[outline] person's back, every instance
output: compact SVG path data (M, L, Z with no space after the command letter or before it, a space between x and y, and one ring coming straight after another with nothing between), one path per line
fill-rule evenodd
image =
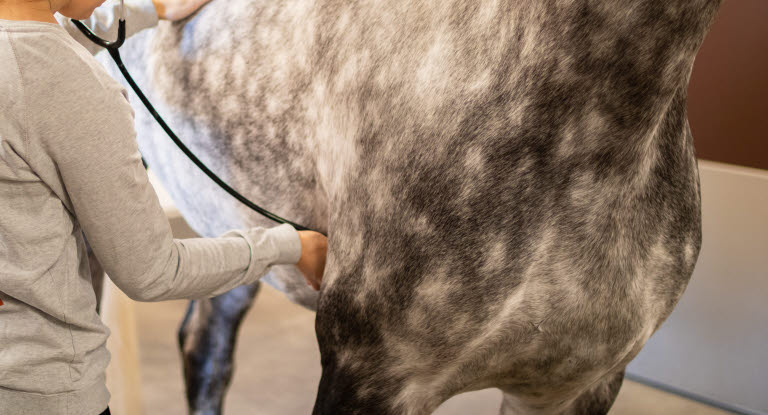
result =
M39 409L55 413L66 407L66 413L93 413L100 408L89 408L91 404L100 405L109 398L104 385L103 374L109 355L104 345L109 332L96 315L96 300L91 284L81 228L76 216L77 204L90 202L74 190L71 199L68 190L69 173L79 157L84 164L100 163L88 149L91 139L111 140L115 136L108 131L112 126L94 124L94 120L72 121L80 124L84 133L92 131L92 136L75 137L66 135L67 111L76 106L99 109L104 103L97 101L120 93L120 86L105 73L83 48L73 42L61 26L54 23L2 21L0 27L0 93L2 110L0 114L0 208L0 296L5 303L0 313L3 346L0 358L0 402L10 407L25 405L14 400L27 398L6 389L41 394ZM59 161L69 162L60 171ZM108 218L94 217L93 221L102 221ZM136 272L143 272L139 263Z

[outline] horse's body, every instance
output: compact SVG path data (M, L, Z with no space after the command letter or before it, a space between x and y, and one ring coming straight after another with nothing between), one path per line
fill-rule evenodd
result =
M498 386L504 393L502 413L600 413L608 410L620 386L624 368L675 306L691 275L701 244L698 169L686 116L686 91L694 56L719 5L719 0L384 1L380 2L215 0L189 21L143 33L123 47L126 64L176 131L212 168L243 193L275 213L329 234L328 261L319 298L293 267L277 267L265 278L295 301L317 310L316 330L323 366L315 414L427 414L449 397L464 391ZM258 289L243 287L213 300L193 302L181 331L190 406L200 413L217 413L229 377L234 332ZM231 228L275 226L227 196L183 158L134 98L141 150L193 229L211 237Z

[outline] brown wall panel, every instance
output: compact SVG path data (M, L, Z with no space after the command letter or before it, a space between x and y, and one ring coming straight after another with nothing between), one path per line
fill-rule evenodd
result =
M725 0L711 29L700 50L695 62L689 89L688 113L698 158L764 169L768 169L768 0Z

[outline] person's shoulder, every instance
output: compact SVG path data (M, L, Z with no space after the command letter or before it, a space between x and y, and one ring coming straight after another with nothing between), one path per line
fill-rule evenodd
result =
M86 49L79 44L60 26L57 30L40 31L33 34L17 36L14 40L23 91L27 106L28 114L39 123L52 126L70 125L72 129L77 126L70 120L107 114L110 112L123 113L131 110L122 92L123 88L119 83L109 76L101 65Z
M35 36L17 38L14 42L17 53L25 106L28 144L48 154L85 150L97 140L114 140L117 135L130 133L133 121L133 112L124 95L122 86L108 75L102 66L85 48L79 45L63 28L59 31L39 33Z
M73 40L63 28L58 26L49 30L33 32L15 32L12 40L25 89L29 91L45 92L48 97L52 97L54 93L69 94L98 93L102 90L113 90L119 86L104 70L101 66L86 49Z

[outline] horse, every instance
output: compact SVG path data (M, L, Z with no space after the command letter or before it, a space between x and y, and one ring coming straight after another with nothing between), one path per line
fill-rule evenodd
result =
M622 383L625 367L671 312L690 279L701 245L700 185L694 145L686 114L687 87L695 55L720 5L720 0L449 0L357 2L337 0L214 0L185 22L163 23L128 40L122 50L126 64L158 109L197 155L242 194L273 212L328 235L328 258L320 293L309 289L294 266L275 266L263 279L295 302L316 311L316 333L323 367L313 414L428 414L453 395L494 386L503 392L500 414L595 414L608 412ZM219 414L232 370L232 354L238 327L260 288L255 283L214 298L191 301L179 333L190 414ZM275 225L241 205L217 187L177 151L133 95L140 150L192 228L202 236L216 236L229 229Z

